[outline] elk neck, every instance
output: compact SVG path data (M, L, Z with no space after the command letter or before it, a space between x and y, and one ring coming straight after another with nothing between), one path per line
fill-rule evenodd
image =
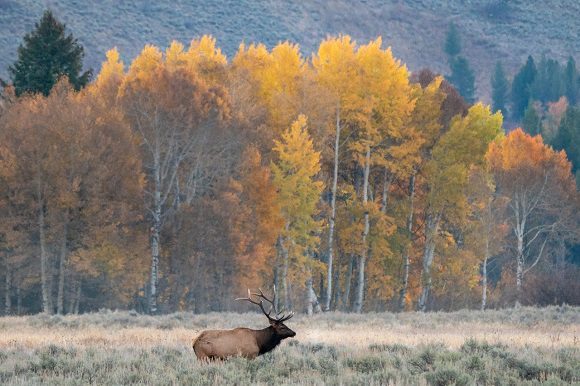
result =
M256 340L260 350L259 353L260 355L268 352L274 349L278 345L279 345L282 339L280 337L275 331L273 327L269 326L269 327L259 330L255 330Z

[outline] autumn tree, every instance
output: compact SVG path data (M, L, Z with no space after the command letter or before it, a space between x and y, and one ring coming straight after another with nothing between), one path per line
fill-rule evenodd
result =
M280 201L276 187L273 182L271 168L263 164L261 155L256 147L250 145L244 152L240 169L240 177L230 180L228 187L222 195L220 202L224 212L224 218L231 222L230 229L237 270L236 278L239 292L243 293L247 288L258 288L271 283L273 270L276 262L273 258L276 252L275 247L278 236L282 231L285 221L281 214Z
M274 186L277 188L279 205L284 221L284 228L279 237L278 244L281 257L281 265L278 269L282 292L282 301L286 309L290 309L290 298L289 281L298 271L299 277L306 277L306 303L310 308L319 304L312 285L312 272L314 263L311 257L319 242L319 235L322 223L317 219L319 197L323 187L322 182L315 180L320 168L320 153L316 150L308 132L306 116L301 115L282 135L281 140L274 141L274 150L277 155L277 160L271 165Z
M414 100L412 100L407 69L394 58L390 49L382 50L382 41L380 38L358 49L356 56L361 68L361 78L359 92L363 108L357 112L355 123L357 129L356 140L351 143L350 147L354 154L354 159L362 170L362 191L360 195L363 212L363 229L359 257L357 286L353 312L361 313L363 307L365 282L365 266L369 251L370 214L375 203L369 202L370 176L372 165L381 167L387 177L400 171L400 160L411 150L410 146L417 143L413 130L409 130L405 126L414 106Z
M418 157L411 163L412 169L408 181L408 192L406 221L404 227L405 241L402 250L402 275L398 301L398 307L401 311L406 309L408 292L410 269L410 261L414 237L413 232L415 217L416 182L417 174L424 166L434 145L442 134L443 124L441 120L441 110L446 96L442 88L443 79L439 77L431 77L430 74L420 73L418 77L425 76L425 79L420 79L416 86L416 102L410 120L410 125L418 131L418 138L416 142L420 145Z
M435 250L440 230L440 226L444 216L448 219L459 218L465 215L467 205L465 193L469 169L474 165L481 165L489 142L495 138L500 132L502 121L501 113L491 114L490 109L479 103L470 108L466 118L456 117L452 123L450 129L444 135L433 149L433 159L429 161L425 170L428 187L428 192L425 212L425 237L422 260L422 290L418 305L420 311L426 310L432 282L431 270L435 255Z
M357 107L360 100L356 94L356 89L358 80L357 65L355 51L355 44L348 35L337 38L330 38L320 43L317 54L313 56L312 62L316 75L316 79L320 84L329 89L334 100L335 108L335 117L333 125L329 125L333 130L333 146L332 181L330 185L331 190L329 223L327 247L327 276L326 297L324 301L324 309L329 311L333 288L333 273L336 212L336 200L338 183L341 137L345 122Z
M77 91L88 83L92 70L82 72L82 62L84 55L83 47L79 43L71 34L66 35L65 25L59 22L50 10L46 10L39 22L35 24L35 29L24 37L24 42L18 47L18 59L9 69L12 81L18 95L29 92L34 93L40 92L46 96L60 77L66 76Z
M500 193L508 198L507 220L511 229L510 250L515 262L516 305L523 301L522 289L525 275L542 261L549 252L554 242L570 237L572 229L578 227L574 215L574 204L578 198L571 172L571 165L564 152L557 152L544 144L541 136L531 137L518 128L502 139L492 143L486 156Z
M4 118L2 136L7 149L20 148L19 152L13 154L11 163L15 172L5 181L14 195L9 204L19 208L23 223L34 232L26 235L34 245L39 245L40 278L42 293L42 308L45 313L65 313L65 289L74 286L66 278L70 278L71 266L68 259L79 250L88 248L98 229L104 235L104 229L114 230L105 226L112 223L121 224L135 212L129 203L140 194L140 175L130 171L141 165L135 151L134 140L119 111L104 107L88 92L76 94L66 81L62 79L47 98L41 95L25 97L10 109ZM55 261L58 268L55 276L51 268ZM51 289L56 282L56 300ZM118 171L109 167L115 164Z
M481 298L480 309L485 310L487 306L489 280L488 267L494 257L502 252L507 231L503 221L507 202L497 189L492 175L487 164L474 167L469 171L469 181L467 193L469 206L468 213L469 223L465 241L473 251L480 262L480 272Z
M192 150L198 138L197 134L209 132L217 125L227 111L224 107L227 102L223 88L209 88L204 81L194 73L181 68L172 68L164 62L162 53L154 46L146 46L142 52L132 63L121 87L120 97L125 113L133 129L140 140L143 153L143 168L147 181L147 207L150 224L151 267L148 297L149 312L156 313L158 289L161 233L163 224L171 210L187 192L182 193L175 190L180 188L179 179L185 173L183 169L189 167L188 161L192 154Z

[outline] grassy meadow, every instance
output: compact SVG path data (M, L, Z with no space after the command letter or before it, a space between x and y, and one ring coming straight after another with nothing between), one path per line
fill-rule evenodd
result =
M0 318L0 384L15 385L54 384L76 385L85 384L113 385L138 384L165 385L278 384L395 385L493 385L578 384L580 380L580 308L564 306L541 309L528 308L494 311L463 311L447 313L362 314L329 313L310 317L297 315L286 324L297 332L296 338L285 340L279 348L253 361L237 358L221 363L200 364L191 349L192 339L203 329L243 327L260 328L266 327L265 318L258 314L219 313L200 315L181 313L152 317L129 312L104 311L87 315L55 316L42 315Z

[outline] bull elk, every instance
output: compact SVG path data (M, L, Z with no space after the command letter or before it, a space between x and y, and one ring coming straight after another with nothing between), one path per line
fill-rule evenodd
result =
M255 330L247 328L237 328L230 330L213 330L203 331L193 342L193 349L198 359L206 361L211 360L223 360L233 356L240 356L251 359L268 352L272 350L280 344L282 340L289 337L293 337L297 334L283 323L289 319L294 315L292 311L286 315L281 311L277 311L273 301L267 298L259 288L259 293L253 293L248 289L248 298L238 298L235 300L243 300L259 306L264 315L268 318L270 326L260 330ZM263 299L270 304L270 308L268 312L264 308ZM259 301L254 300L253 296L258 297ZM275 311L272 317L272 311Z

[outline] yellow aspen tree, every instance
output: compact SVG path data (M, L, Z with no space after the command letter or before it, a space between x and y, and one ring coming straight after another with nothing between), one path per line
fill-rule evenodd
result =
M282 291L282 301L287 309L290 305L289 277L292 269L303 277L306 273L306 289L307 303L315 307L318 303L312 287L312 277L313 259L308 256L317 248L319 241L319 234L322 225L321 221L314 219L318 212L318 205L320 194L323 188L323 183L315 179L320 170L320 152L316 151L307 129L307 118L301 114L292 125L281 136L281 140L275 140L273 149L277 156L277 160L271 164L273 178L273 182L277 189L279 204L285 224L278 241L282 259L279 273Z
M210 86L224 86L226 76L227 58L222 52L220 48L216 46L216 39L209 35L203 35L201 38L192 40L188 49L185 55L186 64L188 71L196 76L200 77Z
M401 164L411 168L402 173L408 176L408 186L407 213L404 226L405 244L402 248L402 268L401 286L399 291L398 306L399 311L405 310L408 303L408 292L410 268L410 259L412 251L415 203L416 178L419 171L427 158L427 154L433 146L442 129L441 118L441 108L445 95L441 89L442 77L437 77L424 87L417 83L414 89L414 94L416 101L410 120L410 125L417 135L418 154L411 153L412 160Z
M411 90L407 69L397 60L393 56L390 49L383 50L381 46L383 41L379 38L359 48L356 55L361 71L359 90L359 96L364 102L363 106L356 116L356 123L358 127L357 140L350 145L354 153L356 162L360 165L363 171L362 206L364 210L363 218L364 226L362 236L362 242L363 248L359 256L359 263L357 287L353 311L358 313L362 312L364 297L365 266L369 250L368 238L370 230L370 208L375 203L369 203L369 179L372 164L386 168L395 164L394 160L388 158L389 151L397 149L397 141L404 136L404 130L414 106L414 101L411 97ZM405 145L408 140L402 141Z
M425 218L425 241L422 259L422 290L418 304L418 310L422 311L426 310L432 283L432 277L431 270L435 255L435 249L440 231L440 225L444 215L449 219L461 219L466 215L468 207L465 191L470 169L473 165L482 165L488 144L501 132L502 116L500 112L492 114L489 107L478 103L470 108L466 117L457 117L452 121L449 131L444 134L433 149L433 157L425 167L425 171L428 187L427 204Z
M266 124L270 131L270 135L274 138L293 122L299 111L301 93L300 89L306 66L304 59L301 54L298 45L287 42L283 42L274 47L270 53L263 44L246 46L242 44L232 62L232 66L238 73L244 71L252 84L258 100L264 107L267 112L267 119Z
M102 64L101 69L96 78L95 81L88 86L91 93L100 97L104 103L110 106L114 106L116 102L116 98L121 84L125 75L124 72L124 64L120 59L118 49L114 48L106 52L106 60Z
M348 35L335 38L328 38L321 43L317 52L312 58L312 64L315 74L315 80L331 92L335 106L335 118L333 124L329 125L334 140L333 153L333 164L331 190L329 223L327 247L327 269L326 296L324 300L324 309L329 311L333 288L332 278L333 274L335 225L336 221L336 203L339 169L339 160L341 141L341 133L344 122L348 117L349 112L356 108L356 103L359 99L355 92L357 84L357 76L359 76L358 63L356 59L355 44Z

